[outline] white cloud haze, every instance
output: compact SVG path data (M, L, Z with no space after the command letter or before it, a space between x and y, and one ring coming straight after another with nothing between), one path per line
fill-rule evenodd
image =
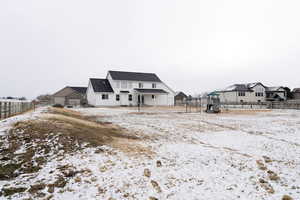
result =
M52 93L67 85L84 86L88 84L88 78L93 77L104 78L108 70L122 70L131 71L154 72L174 90L182 90L191 94L225 87L234 83L261 81L267 85L284 85L292 87L300 87L300 41L299 10L300 2L296 0L192 0L90 0L83 1L74 0L2 0L0 6L0 96L25 96L31 98L44 93Z

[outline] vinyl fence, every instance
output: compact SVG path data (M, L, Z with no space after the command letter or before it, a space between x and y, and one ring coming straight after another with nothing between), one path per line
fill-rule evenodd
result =
M244 103L238 102L220 102L220 104L219 105L221 109L244 109L248 110L255 109L295 109L300 110L300 100L287 100L289 101L285 101L277 102L278 101L270 102L242 102ZM185 102L186 112L190 111L193 107L196 112L198 112L202 107L202 110L207 108L206 107L207 103L207 99L203 98L204 99L192 99L191 101L187 101Z
M269 104L269 108L272 109L295 109L300 110L300 101L288 101L284 102L273 102Z
M28 101L12 100L0 99L0 120L3 119L25 112L33 108L34 108L34 104Z
M239 109L295 109L300 110L300 101L296 101L290 100L289 101L285 101L277 102L278 101L270 102L264 102L258 103L260 102L254 103L245 103L247 102L241 103L240 102L234 103L235 102L228 103L224 103L224 102L220 104L221 108L232 109L238 108Z

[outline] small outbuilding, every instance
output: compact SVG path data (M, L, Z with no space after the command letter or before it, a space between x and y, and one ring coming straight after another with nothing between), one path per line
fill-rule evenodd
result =
M295 88L294 90L293 88L292 95L293 99L300 100L300 88Z
M60 90L52 95L54 104L59 104L65 106L77 106L82 105L86 103L86 93L87 87L74 87L68 86Z
M175 105L183 105L187 99L188 97L186 94L181 91L178 92L177 91L174 97L174 101Z

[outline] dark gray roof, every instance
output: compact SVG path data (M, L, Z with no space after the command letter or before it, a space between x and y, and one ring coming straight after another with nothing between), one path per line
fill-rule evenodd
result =
M284 89L284 87L280 86L276 86L278 87L267 87L266 90L267 92L271 92L278 91L280 89Z
M86 94L87 87L69 87L79 93L84 94Z
M300 94L300 88L294 88L292 92L297 92L298 93L299 92Z
M161 82L161 81L157 75L153 73L149 73L133 72L115 71L109 71L107 72L111 75L112 79L117 80L121 80L138 81L142 81L157 82Z
M249 86L248 88L248 85L242 84L241 84L237 84L234 86L236 86L234 90L239 91L252 91Z
M108 80L106 79L100 79L92 78L90 79L94 92L114 92Z
M261 85L264 87L265 87L262 83L258 82L254 83L240 84L235 84L228 87L221 91L225 92L223 91L227 92L225 91L248 91L252 92L253 91L252 88L255 87L255 86L260 84Z
M187 96L184 92L180 91L176 93L175 96L175 97L180 96L187 98Z
M134 89L140 93L167 93L167 92L161 89L142 89L136 88L138 89Z
M223 91L252 91L248 86L247 88L247 84L235 84L231 86L230 86Z

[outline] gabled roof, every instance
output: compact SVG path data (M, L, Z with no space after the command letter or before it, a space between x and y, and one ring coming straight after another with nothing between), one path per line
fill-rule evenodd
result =
M70 86L68 87L74 90L79 93L84 94L86 94L87 87L72 87Z
M272 92L277 91L281 89L283 89L285 88L281 86L278 86L274 87L268 87L267 86L266 91L271 91L269 92L274 91Z
M184 92L180 91L177 91L175 94L175 96L182 96L186 98L187 98L187 96Z
M108 80L106 79L91 78L90 81L92 85L94 92L114 92Z
M220 90L224 92L225 90L225 92L228 91L243 91L241 92L245 91L245 92L247 91L252 92L253 90L251 89L258 85L263 85L261 86L265 87L262 83L258 82L254 82L256 83L239 84L235 84L228 87L223 90Z
M157 82L161 82L161 81L157 75L153 73L149 73L135 72L115 71L108 71L108 72L111 76L113 80L120 80L137 81L142 81Z
M233 85L232 85L228 87L221 91L253 91L249 88L248 88L246 84L235 84Z
M64 97L74 93L75 91L75 93L79 93L81 95L85 95L86 93L87 87L77 87L71 86L67 86L62 89L53 94L52 96Z

